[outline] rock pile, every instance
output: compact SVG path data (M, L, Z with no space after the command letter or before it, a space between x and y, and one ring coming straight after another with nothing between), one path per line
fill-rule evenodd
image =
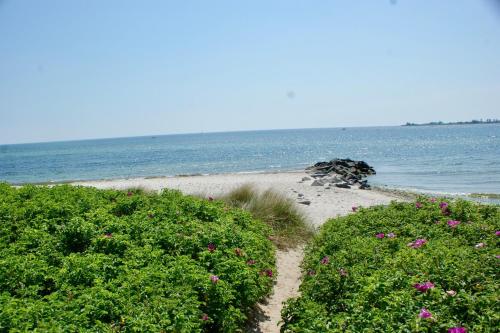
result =
M375 170L364 161L354 161L350 159L334 159L328 162L319 162L307 168L306 171L314 180L311 185L314 186L327 186L327 188L333 185L334 186L342 188L351 188L351 186L357 185L361 189L366 189L370 188L365 177L376 174ZM309 177L304 177L302 181L310 180Z

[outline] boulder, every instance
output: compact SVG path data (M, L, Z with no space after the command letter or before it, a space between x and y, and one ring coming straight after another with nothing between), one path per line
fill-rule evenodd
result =
M333 184L338 187L345 188L350 188L350 186L359 184L360 188L367 189L369 186L364 178L370 175L376 174L375 170L364 161L356 161L349 159L334 159L328 162L319 162L305 169L307 173L309 173L314 180L311 185L314 186L322 186L326 184Z

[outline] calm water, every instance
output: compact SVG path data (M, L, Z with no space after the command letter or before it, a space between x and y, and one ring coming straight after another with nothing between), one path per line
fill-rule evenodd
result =
M164 175L293 170L299 170L318 161L342 157L365 160L376 168L377 174L369 182L393 187L443 193L464 193L477 192L500 193L500 124L481 125L422 127L384 127L282 130L158 136L48 143L12 145L0 145L0 180L16 183L96 179Z

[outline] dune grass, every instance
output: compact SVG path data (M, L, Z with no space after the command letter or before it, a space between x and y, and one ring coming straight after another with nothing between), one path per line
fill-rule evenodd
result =
M314 228L307 221L305 217L292 200L284 195L271 189L261 192L250 184L244 184L219 199L226 202L229 206L243 209L251 213L253 217L262 221L269 225L273 231L273 242L280 248L290 248L298 245L304 243L312 237L314 233Z
M470 197L475 198L481 198L496 199L500 199L500 194L494 193L472 193L471 192Z

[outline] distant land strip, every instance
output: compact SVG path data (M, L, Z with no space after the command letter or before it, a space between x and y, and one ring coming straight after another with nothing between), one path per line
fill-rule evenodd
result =
M402 125L403 126L430 126L451 125L459 125L480 124L495 124L500 123L500 119L487 119L485 120L481 119L479 120L475 120L459 122L445 122L439 121L435 122L423 123L420 124L407 122L406 124Z

